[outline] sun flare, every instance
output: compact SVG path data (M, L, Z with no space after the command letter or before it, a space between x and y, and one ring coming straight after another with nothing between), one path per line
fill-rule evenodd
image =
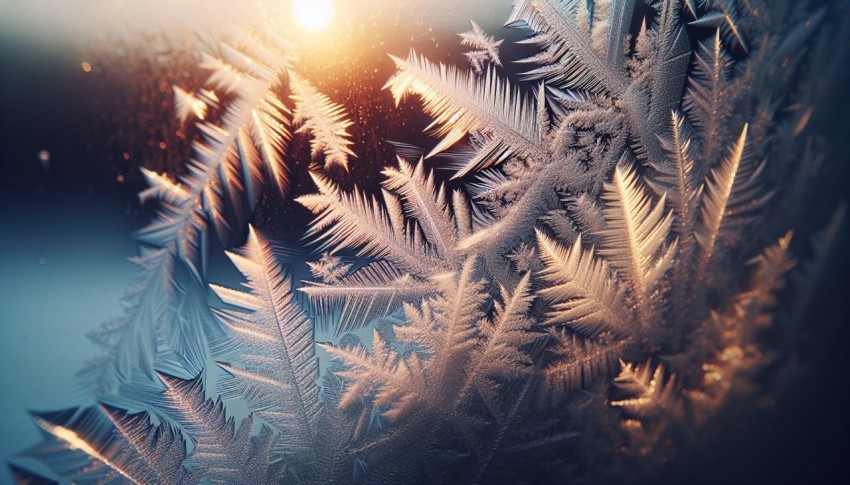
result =
M319 31L324 29L329 25L332 18L334 9L333 0L295 0L293 5L294 7L294 14L298 22L303 28L313 31Z

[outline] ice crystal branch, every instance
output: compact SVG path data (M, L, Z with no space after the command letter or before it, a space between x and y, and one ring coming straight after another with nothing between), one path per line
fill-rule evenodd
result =
M323 246L334 251L358 248L358 255L378 260L343 276L310 283L303 290L315 301L324 305L338 301L345 303L339 331L363 325L371 319L398 308L400 304L433 293L435 288L429 278L440 273L454 270L460 266L461 254L457 249L457 242L471 227L468 201L458 192L454 193L452 207L448 203L444 186L437 186L433 174L427 173L421 160L416 166L399 158L399 169L386 169L383 196L385 210L376 200L358 192L346 194L321 175L312 175L321 192L296 199L317 216L310 231Z
M270 247L263 237L251 228L243 253L228 253L236 268L247 278L248 293L213 285L213 289L223 302L245 309L241 311L222 310L216 313L218 318L245 350L236 359L242 366L226 366L222 367L234 377L236 394L244 395L250 407L260 417L280 431L276 440L276 449L294 455L303 455L307 462L314 463L318 460L315 454L318 449L316 423L320 408L317 380L319 375L318 363L314 354L312 322L306 317L292 297L294 292L275 259ZM225 397L233 393L226 390Z
M346 118L347 115L343 107L330 101L327 96L319 92L307 81L291 73L290 80L291 97L295 103L293 115L293 126L299 126L295 133L310 133L314 136L311 140L311 153L314 159L324 152L325 165L328 167L338 165L347 170L349 158L356 156L350 147L354 143L350 140L350 136L346 131L353 123Z
M474 50L464 54L467 58L476 73L481 74L485 63L491 62L497 66L502 66L499 56L499 47L503 42L503 40L496 41L493 36L487 34L473 21L469 21L473 30L459 34L461 38L461 45L470 47Z

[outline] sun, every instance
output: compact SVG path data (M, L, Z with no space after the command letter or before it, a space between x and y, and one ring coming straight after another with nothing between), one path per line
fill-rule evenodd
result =
M333 0L295 0L293 5L295 18L302 27L308 30L315 31L319 31L324 29L329 25L332 18L334 9Z

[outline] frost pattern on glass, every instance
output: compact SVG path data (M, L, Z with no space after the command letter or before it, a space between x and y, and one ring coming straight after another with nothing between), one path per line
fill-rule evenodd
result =
M341 187L326 167L356 164L346 111L297 74L297 55L277 34L245 34L202 56L210 81L196 94L174 87L177 119L196 122L202 136L182 178L145 171L150 187L140 195L160 208L153 222L139 232L141 272L127 290L127 313L93 336L108 350L91 368L100 406L33 415L46 440L30 453L73 482L217 483L489 483L508 480L616 479L670 460L677 440L698 439L701 426L732 396L754 393L753 376L770 361L758 335L773 322L778 295L795 264L781 209L799 202L800 190L782 190L782 179L810 159L806 124L814 108L805 88L815 82L799 68L829 49L834 33L818 27L831 7L761 0L654 1L646 9L629 0L518 0L506 25L523 30L536 50L517 82L503 72L498 42L476 24L460 37L472 69L438 64L411 50L407 57L392 57L397 70L385 86L397 104L416 97L438 139L418 160L405 158L414 147L401 144L397 161L388 160L380 195ZM283 155L293 135L311 135L311 155L325 162L309 166L316 191L296 200L315 216L305 236L318 245L310 281L293 283L275 256L272 242L245 221L266 184L286 198L290 179ZM210 227L227 247L235 233L248 228L247 243L226 253L246 280L243 290L208 284L205 271ZM814 245L825 255L843 217L843 208ZM224 410L228 400L241 400L252 414L239 423ZM317 342L317 319L335 321L333 340ZM823 256L803 265L797 280L818 277ZM203 367L214 359L225 374L215 384ZM207 285L227 306L207 309ZM38 478L22 467L11 466L21 481ZM210 110L221 110L221 125L204 121ZM429 162L451 172L446 178L428 168ZM787 319L800 317L800 302ZM319 366L322 352L334 360Z

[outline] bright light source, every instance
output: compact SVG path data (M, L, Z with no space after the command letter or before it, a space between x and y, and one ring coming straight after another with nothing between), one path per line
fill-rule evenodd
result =
M307 30L317 31L325 29L330 23L333 13L333 0L294 0L294 14L299 24Z

